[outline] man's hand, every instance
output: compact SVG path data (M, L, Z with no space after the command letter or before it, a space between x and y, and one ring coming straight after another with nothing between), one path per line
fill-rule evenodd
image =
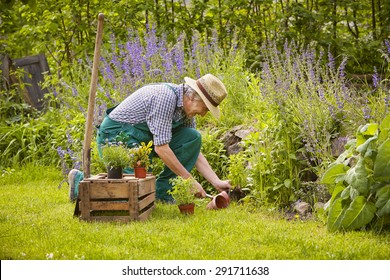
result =
M200 184L196 181L194 181L194 195L199 198L203 198L206 197L206 193Z
M229 181L230 180L221 180L217 181L214 185L214 186L219 192L226 191L228 193L232 187Z

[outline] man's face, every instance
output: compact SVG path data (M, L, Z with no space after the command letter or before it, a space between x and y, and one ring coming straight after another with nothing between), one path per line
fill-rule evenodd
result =
M192 97L191 97L185 102L184 103L184 110L186 115L191 118L197 115L199 115L203 117L209 110L208 109L204 102L201 100L197 100Z

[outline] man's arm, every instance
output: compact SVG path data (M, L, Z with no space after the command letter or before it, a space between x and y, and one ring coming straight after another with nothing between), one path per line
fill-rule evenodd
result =
M191 175L180 162L167 143L163 145L161 145L155 146L155 151L157 154L168 168L177 175L185 179L192 177ZM205 197L206 193L198 182L195 183L197 190L197 195L201 197Z
M204 178L209 182L219 191L228 191L232 187L231 186L228 180L220 180L219 178L213 170L207 160L202 153L200 153L197 160L195 165L197 169Z

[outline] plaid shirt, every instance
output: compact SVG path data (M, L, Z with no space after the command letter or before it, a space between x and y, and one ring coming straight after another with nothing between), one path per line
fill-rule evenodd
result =
M150 131L153 135L153 139L154 145L160 145L167 144L171 141L172 135L172 122L183 120L185 126L195 128L195 122L194 118L189 119L185 116L183 108L183 102L184 84L179 85L171 84L151 84L143 87L134 92L118 105L109 115L110 118L115 121L132 124L146 123L148 126Z

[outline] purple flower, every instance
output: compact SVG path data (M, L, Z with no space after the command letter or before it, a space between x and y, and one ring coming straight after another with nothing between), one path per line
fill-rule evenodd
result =
M341 63L338 70L339 73L339 77L343 80L345 77L345 67L347 62L347 58L344 58Z
M365 120L368 121L371 119L371 109L367 106L363 106L362 110L364 117Z
M330 48L328 51L328 55L329 63L328 61L327 65L330 69L332 72L335 68L335 60L331 52L330 53Z
M179 73L179 77L181 77L183 75L185 68L185 60L183 48L178 47L182 45L176 45L173 51L173 59L177 69L178 69Z
M384 41L387 48L387 51L389 55L390 53L390 41L386 39Z
M380 77L378 75L376 67L374 65L374 73L372 79L373 77L373 82L374 88L377 88L379 85L380 81Z
M63 150L62 147L58 146L60 147L57 147L57 152L61 159L64 159L66 154L66 151Z

